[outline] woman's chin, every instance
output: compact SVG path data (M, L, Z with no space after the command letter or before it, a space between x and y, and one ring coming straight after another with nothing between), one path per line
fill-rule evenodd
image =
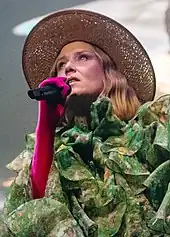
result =
M79 97L83 96L83 93L79 90L75 88L73 88L72 87L71 92L69 95L70 99L72 97L74 97L81 96Z

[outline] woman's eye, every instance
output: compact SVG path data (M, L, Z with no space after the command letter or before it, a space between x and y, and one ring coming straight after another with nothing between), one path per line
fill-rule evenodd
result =
M83 54L79 56L79 58L81 61L85 61L88 60L89 56L88 58L88 55Z
M60 68L60 71L63 67L64 69L65 63L64 62L60 62L57 66L58 71Z

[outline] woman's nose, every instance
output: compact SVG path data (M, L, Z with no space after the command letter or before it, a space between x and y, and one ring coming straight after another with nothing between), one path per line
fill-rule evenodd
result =
M76 72L76 68L74 64L75 63L73 63L70 61L69 60L65 66L65 75L68 76L68 74L73 73L71 72Z

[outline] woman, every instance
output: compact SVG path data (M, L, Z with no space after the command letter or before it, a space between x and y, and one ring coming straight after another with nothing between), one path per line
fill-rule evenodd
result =
M54 13L37 24L28 37L23 52L23 68L29 86L33 89L38 87L42 88L50 84L56 85L61 91L60 100L51 102L43 100L39 102L39 116L35 135L26 135L26 149L7 167L19 173L11 187L4 206L2 230L3 236L91 236L107 237L112 236L144 236L170 236L169 212L170 194L169 190L170 152L170 129L169 112L170 96L166 95L153 102L147 102L153 100L155 92L155 78L152 66L146 52L134 36L122 26L109 18L96 13L80 10L69 10ZM68 83L71 87L70 93Z

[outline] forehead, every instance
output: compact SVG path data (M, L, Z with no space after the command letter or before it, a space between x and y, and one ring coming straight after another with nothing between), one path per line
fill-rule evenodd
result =
M63 47L58 56L59 57L61 57L69 54L72 53L79 51L83 50L82 51L88 50L86 51L94 51L94 50L93 46L87 43L79 41L75 41L77 42L73 42L68 44Z

